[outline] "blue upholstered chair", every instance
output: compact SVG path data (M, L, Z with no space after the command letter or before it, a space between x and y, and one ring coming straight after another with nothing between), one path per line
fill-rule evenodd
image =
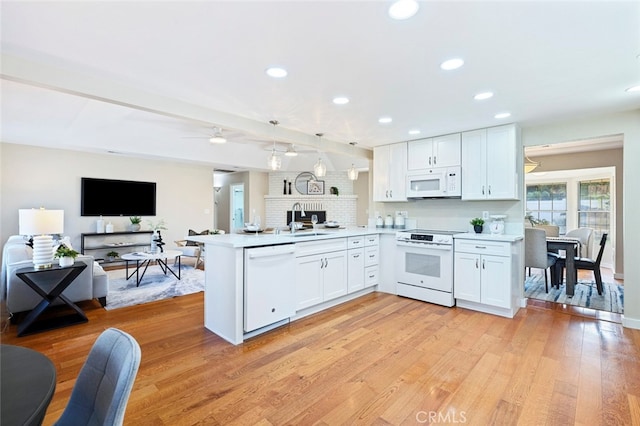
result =
M100 335L93 346L75 384L69 401L62 415L56 424L61 426L72 425L122 425L126 407L135 379L141 359L141 353L139 345L133 337L126 333L114 328L109 328Z

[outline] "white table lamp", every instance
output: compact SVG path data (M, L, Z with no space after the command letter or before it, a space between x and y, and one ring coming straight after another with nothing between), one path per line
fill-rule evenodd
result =
M39 209L19 209L19 234L33 236L33 263L35 268L39 269L51 267L54 255L53 248L53 239L52 234L62 234L64 226L64 210L47 210L43 208Z

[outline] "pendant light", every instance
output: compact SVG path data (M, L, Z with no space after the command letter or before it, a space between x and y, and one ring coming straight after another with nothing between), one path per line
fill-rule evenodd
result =
M357 180L358 178L359 172L355 167L353 162L351 166L348 170L347 173L349 179L353 181ZM352 152L353 150L353 146L354 148L357 143L358 142L352 142L348 143L352 146Z
M524 167L525 173L530 173L540 165L540 163L538 162L533 161L530 159L525 154L525 160Z
M321 158L319 157L317 162L315 163L313 167L315 176L318 177L324 177L326 174L326 165L323 163ZM321 138L323 135L323 133L317 133L316 136L318 136L318 141L319 139L318 146L322 145L321 144Z
M273 147L272 152L268 159L268 166L271 170L275 171L281 169L281 157L277 155L276 151L275 132L275 127L280 123L276 120L272 120L268 122L274 126L273 143Z

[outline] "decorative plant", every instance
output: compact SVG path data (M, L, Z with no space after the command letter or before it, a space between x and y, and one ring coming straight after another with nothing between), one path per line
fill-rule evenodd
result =
M166 226L164 219L160 219L157 223L155 223L149 219L148 224L150 226L151 230L155 231L162 230L166 230L168 229Z
M480 226L484 225L485 221L481 218L474 218L469 222L474 226Z
M108 258L115 258L119 257L119 253L115 251L111 251L106 254Z
M60 245L56 251L54 256L55 258L70 257L74 259L78 256L78 252L72 249L71 249L64 245Z
M131 224L136 225L136 224L140 224L142 220L140 216L133 216L129 218L131 223Z

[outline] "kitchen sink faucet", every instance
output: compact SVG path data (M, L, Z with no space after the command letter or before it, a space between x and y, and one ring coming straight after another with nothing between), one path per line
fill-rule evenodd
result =
M306 217L305 211L304 210L299 202L297 202L293 204L292 209L291 221L290 226L290 230L291 234L294 234L296 230L295 223L295 211L297 206L300 209L301 213L301 217Z

